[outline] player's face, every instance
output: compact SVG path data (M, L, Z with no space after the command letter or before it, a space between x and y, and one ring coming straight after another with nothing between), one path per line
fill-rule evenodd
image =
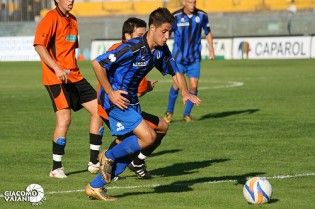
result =
M57 3L60 10L65 14L69 13L72 9L73 8L74 0L56 0Z
M184 9L185 13L191 14L191 12L192 14L196 6L196 0L185 0L183 1L184 5Z
M169 23L163 23L162 25L158 27L152 26L154 31L154 41L156 45L161 46L166 45L167 40L168 40L170 35L170 31L172 27L173 26Z
M137 27L137 29L136 27L131 35L131 38L135 38L141 36L143 36L145 34L146 30L146 28L144 27Z

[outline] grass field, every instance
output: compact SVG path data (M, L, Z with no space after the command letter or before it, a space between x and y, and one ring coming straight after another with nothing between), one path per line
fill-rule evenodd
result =
M93 179L94 175L87 173L86 168L89 157L89 145L88 136L89 116L85 110L74 113L68 136L66 151L63 162L68 178L63 180L49 178L48 175L52 165L51 140L55 119L47 92L41 84L41 65L37 62L0 62L0 97L1 101L0 164L1 168L0 179L0 208L35 208L30 202L6 202L4 197L5 191L24 191L29 184L40 184L45 192L45 201L37 208L94 208L137 209L141 208L166 209L203 209L207 208L220 209L268 208L283 209L314 209L315 167L315 60L291 60L202 61L202 77L200 81L199 97L204 101L200 106L194 108L192 114L194 120L191 124L182 122L183 107L180 98L177 102L174 118L167 135L152 157L147 160L148 169L154 177L152 180L141 180L127 170L121 175L127 178L108 185L109 194L119 198L117 202L90 201L83 193L84 186ZM171 82L171 76L162 77L155 69L148 77L159 80L154 91L141 99L142 109L162 117L166 109L168 93ZM254 176L266 176L274 188L271 202L262 206L249 205L243 197L242 188L247 178ZM78 62L83 74L95 86L96 81L89 62ZM103 148L107 147L112 140L107 128L103 140Z

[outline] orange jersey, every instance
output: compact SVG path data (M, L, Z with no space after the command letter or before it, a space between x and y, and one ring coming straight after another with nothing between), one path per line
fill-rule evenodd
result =
M46 47L49 53L56 63L64 70L70 70L70 74L68 76L68 82L74 83L79 81L83 79L77 64L75 53L75 49L78 48L78 26L76 18L70 13L68 18L62 13L58 7L47 13L45 17L40 21L37 27L36 31L33 46L41 45ZM56 77L54 70L41 60L42 68L42 80L44 85L51 85L63 83Z
M139 84L138 88L138 92L141 93L145 92L148 87L148 85L146 77L144 77ZM98 114L103 118L107 120L108 120L108 117L106 112L99 103L98 106ZM120 43L116 43L111 46L107 51L111 51L119 47L123 42L118 42ZM98 95L100 88L100 83L98 83L97 91L97 95Z

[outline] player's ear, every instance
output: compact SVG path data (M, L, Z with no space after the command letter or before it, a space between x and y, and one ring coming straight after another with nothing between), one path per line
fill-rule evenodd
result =
M124 37L125 35L125 40L130 40L132 38L131 34L127 33L125 33Z
M150 30L154 31L156 28L152 23L149 28Z

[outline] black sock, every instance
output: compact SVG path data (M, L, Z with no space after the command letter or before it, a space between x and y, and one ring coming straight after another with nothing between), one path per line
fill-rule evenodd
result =
M118 139L115 138L110 145L108 149L110 149L117 145L118 143L115 141Z
M132 163L135 165L142 165L144 162L144 160L139 158L138 155L140 152L137 152L137 156L133 159Z
M53 166L52 170L54 170L62 167L62 164L60 160L60 162L58 161L54 161L53 159Z
M60 145L56 143L53 141L52 140L53 145L52 147L53 155L64 155L65 151L64 152L65 147L64 145ZM52 170L54 170L62 167L62 163L61 161L57 161L53 160L53 166Z
M102 144L102 135L99 135L90 133L90 146L94 146L99 148L98 149L97 148L95 149L91 149L90 147L90 162L94 163L92 164L97 164L98 162L99 149L100 145Z
M164 133L156 133L157 135L155 140L153 144L149 147L145 149L141 150L141 152L144 156L149 157L158 146L160 145L163 138L166 134ZM137 154L133 161L133 164L136 165L140 165L144 163L144 160L139 158L138 156L140 152L137 152Z
M147 148L142 150L141 153L146 156L147 156L147 157L151 155L155 149L158 149L156 148L160 145L163 138L166 134L164 133L155 133L157 134L156 138L154 142L151 146Z

